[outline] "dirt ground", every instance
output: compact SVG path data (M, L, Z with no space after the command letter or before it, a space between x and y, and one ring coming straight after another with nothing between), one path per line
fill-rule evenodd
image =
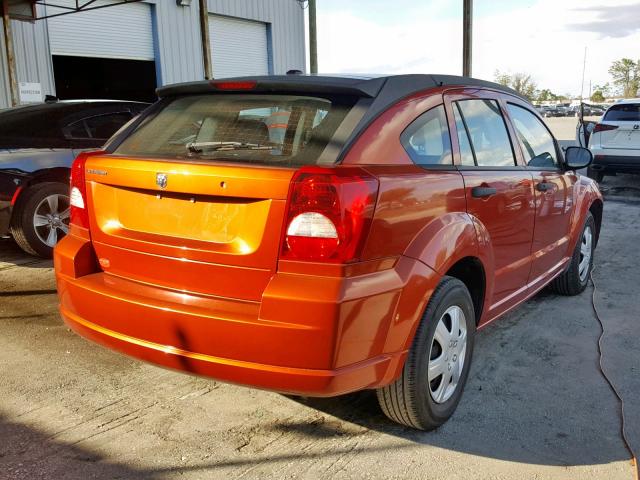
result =
M365 478L476 479L633 479L628 455L620 437L619 405L598 370L597 340L600 331L590 305L591 287L581 296L566 298L544 291L515 311L478 334L472 369L461 404L451 420L434 433L415 432L393 424L383 416L370 392L323 400L294 398L189 376L134 361L90 343L70 332L59 319L51 263L22 255L10 240L0 240L0 479L201 479L224 478L361 479ZM640 271L635 251L640 235L640 176L607 177L602 185L608 195L603 232L596 255L596 300L607 329L604 345L604 365L625 397L628 433L640 452L640 334L638 290Z

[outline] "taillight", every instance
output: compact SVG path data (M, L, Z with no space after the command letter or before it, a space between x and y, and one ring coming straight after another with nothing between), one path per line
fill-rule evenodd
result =
M614 125L598 123L599 124L596 124L594 128L593 133L598 133L598 132L614 130L618 128L618 126Z
M213 80L215 81L210 81L210 85L217 89L222 90L250 90L255 89L257 85L257 81L221 81Z
M287 214L280 258L335 263L344 263L356 261L360 254L372 220L378 189L378 181L362 169L354 167L330 168L305 167L298 171L292 179L289 193Z
M103 151L93 151L89 152L83 152L78 155L74 161L71 168L70 193L70 223L85 228L89 228L89 217L87 209L87 202L85 174L85 168L86 160L92 156L103 154Z

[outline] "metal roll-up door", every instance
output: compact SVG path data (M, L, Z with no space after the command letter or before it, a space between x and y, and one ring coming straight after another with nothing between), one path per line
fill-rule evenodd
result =
M267 27L265 23L219 16L209 15L209 27L213 74L214 78L255 75L269 75L269 62L267 32Z
M90 11L76 13L48 19L50 50L53 55L125 59L140 60L154 60L152 24L150 6L144 3L132 3ZM65 10L47 5L47 15L61 13ZM75 7L75 0L56 0L56 4ZM96 6L110 3L102 1L91 5Z

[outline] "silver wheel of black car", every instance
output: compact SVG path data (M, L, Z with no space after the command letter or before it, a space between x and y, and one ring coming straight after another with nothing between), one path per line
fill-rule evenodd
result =
M68 195L53 194L43 198L36 207L33 219L33 223L35 231L39 239L46 245L52 248L56 245L58 241L68 233L70 213Z
M48 182L34 185L22 192L13 211L10 231L16 242L27 253L47 258L52 256L54 246L68 233L70 216L69 205L69 186L61 183Z

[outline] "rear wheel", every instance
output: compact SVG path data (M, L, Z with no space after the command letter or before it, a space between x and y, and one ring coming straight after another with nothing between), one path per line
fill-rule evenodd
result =
M596 237L595 221L591 213L589 212L586 219L580 239L575 248L569 265L566 271L552 281L551 286L558 293L562 295L571 296L576 295L584 291L587 285L592 268Z
M444 277L434 292L419 326L400 377L393 383L377 390L378 401L383 411L390 419L410 427L423 430L432 430L443 424L453 413L461 397L468 374L472 356L475 327L475 320L473 303L467 287L460 280L450 277Z
M67 184L49 182L37 184L22 193L13 212L10 232L17 244L27 253L47 258L52 257L54 247L59 240L65 236L68 231L69 219L69 189Z

